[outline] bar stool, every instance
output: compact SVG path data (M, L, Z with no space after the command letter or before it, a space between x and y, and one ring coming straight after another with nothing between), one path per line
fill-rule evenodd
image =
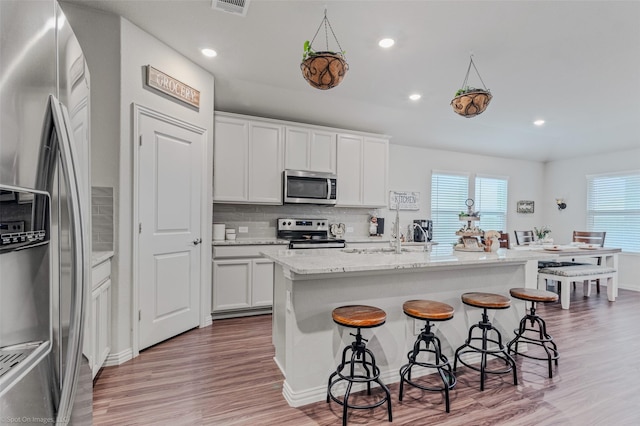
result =
M351 305L335 308L332 313L333 321L339 325L357 329L356 334L350 333L356 340L344 348L341 361L335 372L331 374L328 381L327 396L327 404L332 400L343 406L343 426L347 426L347 414L348 408L357 409L370 409L383 405L386 401L388 408L388 420L392 421L391 395L388 389L379 378L380 370L376 363L374 355L365 345L368 340L361 336L361 328L373 328L383 325L387 319L385 311L376 307L363 305ZM371 395L371 382L377 383L386 394L383 398L371 404L365 405L353 405L348 402L353 383L366 383L368 395ZM338 382L347 381L346 391L342 400L333 395L332 389ZM350 350L351 354L350 360L347 360L347 354ZM356 371L358 364L361 368Z
M514 386L517 384L516 364L502 343L502 336L498 329L494 328L488 318L487 309L508 309L510 306L510 298L498 294L477 292L471 293L464 293L461 297L463 303L469 306L481 308L483 309L482 319L478 324L474 324L469 330L468 337L464 344L456 350L454 362L454 373L456 370L458 361L462 364L481 373L481 379L480 390L484 391L485 374L502 374L513 371ZM503 360L507 366L503 369L495 369L491 370L487 369L487 355ZM462 359L461 356L468 353L479 353L481 357L480 367L469 364ZM473 337L473 331L477 328L482 331L482 337ZM489 348L488 343L496 344L498 348ZM495 338L490 338L488 333L492 331L495 333ZM481 342L481 348L472 344L477 341Z
M507 347L509 352L515 355L521 355L528 358L538 360L546 360L548 364L549 379L553 377L552 364L554 360L557 367L559 355L556 344L546 330L546 323L536 312L536 302L546 303L558 301L558 294L544 290L528 288L513 288L509 290L512 297L531 303L530 311L522 318L519 325L519 329L513 331L516 333L515 338L508 343ZM546 357L542 357L520 352L518 350L518 344L522 342L542 347L546 353ZM525 337L525 332L534 332L533 336L530 334ZM529 329L527 326L527 321L532 325ZM514 349L511 348L515 345Z
M402 402L404 383L408 384L421 389L431 391L444 391L446 412L450 412L449 391L456 383L456 378L452 371L450 361L441 353L441 343L438 337L431 331L432 321L446 321L452 319L454 315L454 308L445 303L428 300L411 300L403 303L403 310L406 315L415 319L425 320L425 326L417 338L412 349L407 355L409 362L400 368L400 380L399 398ZM442 387L428 386L411 380L411 371L414 366L436 369L443 383ZM419 361L417 359L420 353L432 354L436 357L433 362ZM421 343L424 343L425 349L420 349Z

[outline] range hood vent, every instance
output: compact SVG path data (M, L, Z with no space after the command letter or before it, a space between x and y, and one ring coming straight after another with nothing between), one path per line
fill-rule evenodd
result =
M246 16L250 0L212 0L212 9L218 10L233 14L242 16Z

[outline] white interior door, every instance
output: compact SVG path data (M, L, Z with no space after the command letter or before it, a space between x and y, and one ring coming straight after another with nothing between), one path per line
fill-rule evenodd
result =
M139 349L143 349L199 325L200 254L201 246L201 189L202 155L205 136L173 120L139 113L138 117L140 140L139 148L138 189L139 242L138 246L139 306Z

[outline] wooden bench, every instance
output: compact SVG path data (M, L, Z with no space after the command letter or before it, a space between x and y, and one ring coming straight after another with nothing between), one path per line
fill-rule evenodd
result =
M570 283L583 281L583 289L585 296L589 297L591 293L590 281L598 279L603 280L607 279L607 296L609 301L615 301L617 293L617 280L614 278L617 272L616 269L604 266L594 265L576 265L572 266L543 268L538 270L538 288L545 290L546 286L545 280L555 281L560 283L560 297L562 309L569 309L570 301Z

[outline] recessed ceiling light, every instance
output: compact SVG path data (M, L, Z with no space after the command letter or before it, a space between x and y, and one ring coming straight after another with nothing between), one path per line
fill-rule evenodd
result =
M204 56L211 57L215 57L217 56L217 52L215 50L207 48L205 48L201 50L201 51Z
M385 48L389 48L395 44L395 42L393 39L389 38L385 38L381 40L378 42L379 46Z
M537 126L542 126L545 122L545 120L537 120L532 123Z
M421 97L421 95L419 94L411 94L409 97L410 100L416 101L420 99Z

